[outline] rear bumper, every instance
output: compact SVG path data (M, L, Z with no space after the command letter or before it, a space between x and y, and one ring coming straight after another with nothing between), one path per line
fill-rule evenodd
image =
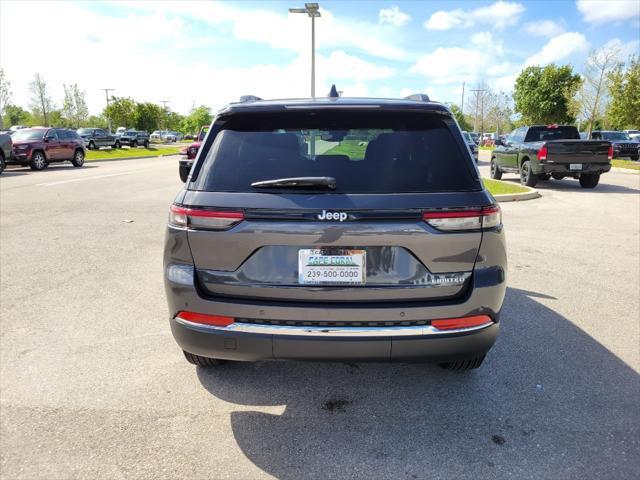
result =
M564 174L568 176L571 176L583 173L605 173L610 171L611 167L611 163L582 163L582 170L570 170L570 164L566 163L557 164L549 163L539 164L541 163L536 163L531 166L534 174Z
M487 352L496 341L499 325L493 322L481 327L459 331L433 334L401 331L401 327L390 327L378 330L377 334L362 332L361 336L350 332L343 335L335 330L315 331L301 327L287 327L288 334L280 334L271 327L265 327L265 333L237 331L229 327L213 327L194 324L174 318L171 322L172 334L183 350L200 356L238 361L253 361L269 359L305 360L362 361L420 360L433 361L445 361L470 357ZM296 328L301 334L296 335Z
M262 300L237 300L225 298L208 299L201 297L194 284L193 266L182 265L165 268L165 286L169 304L171 329L175 339L183 350L204 357L243 361L271 359L322 360L408 360L443 361L470 357L487 352L497 338L499 314L505 294L506 286L504 271L496 267L475 269L467 296L446 302L364 303L345 305L325 303L295 304ZM449 331L436 331L428 324L430 320L462 317L488 314L494 321L478 327ZM237 322L228 327L216 327L188 322L175 317L180 310L235 317ZM425 325L366 328L367 322L409 322L424 321ZM351 327L302 327L299 322L348 322ZM268 324L271 319L280 321L278 326ZM360 321L364 326L354 327ZM246 324L240 319L250 319ZM288 320L296 326L287 325ZM257 325L256 320L265 322Z

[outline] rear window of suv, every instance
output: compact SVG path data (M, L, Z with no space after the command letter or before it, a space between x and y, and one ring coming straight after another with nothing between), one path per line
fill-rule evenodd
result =
M343 110L313 111L308 112L256 114L244 114L233 116L222 126L206 155L199 173L190 189L218 192L262 192L295 193L305 187L278 189L257 189L250 184L261 181L297 177L334 177L336 186L335 190L316 190L315 193L413 193L479 190L481 186L475 177L465 147L460 147L454 133L457 126L453 120L445 116L428 112L349 111Z

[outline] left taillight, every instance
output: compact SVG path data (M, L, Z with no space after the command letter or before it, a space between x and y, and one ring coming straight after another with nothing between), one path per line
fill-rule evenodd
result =
M237 211L231 211L213 210L183 207L174 204L170 206L169 217L169 225L173 227L182 228L187 228L197 230L226 230L244 220L244 213Z
M539 149L539 150L537 154L539 162L540 161L545 161L547 160L548 150L546 144Z
M423 212L423 220L431 226L442 231L465 231L487 229L501 225L501 208L497 205L489 206L476 209L438 211L429 211Z
M613 145L610 145L608 151L608 159L609 161L613 160L614 150Z

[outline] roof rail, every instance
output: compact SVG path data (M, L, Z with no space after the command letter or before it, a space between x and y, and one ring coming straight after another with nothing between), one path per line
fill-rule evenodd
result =
M430 99L428 95L423 93L415 93L417 94L412 94L406 97L404 97L405 100L409 100L425 102L430 102Z
M262 100L262 98L252 95L243 95L242 97L241 95L239 102L242 103L253 102Z

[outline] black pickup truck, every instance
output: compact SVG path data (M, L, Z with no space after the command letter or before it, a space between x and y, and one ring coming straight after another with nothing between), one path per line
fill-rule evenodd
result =
M613 152L611 143L607 141L581 140L576 126L550 125L536 125L517 128L503 142L499 142L491 157L491 178L500 179L505 172L519 173L522 185L533 187L540 180L547 180L552 177L559 180L565 177L577 178L583 188L596 188L601 174L610 171Z

